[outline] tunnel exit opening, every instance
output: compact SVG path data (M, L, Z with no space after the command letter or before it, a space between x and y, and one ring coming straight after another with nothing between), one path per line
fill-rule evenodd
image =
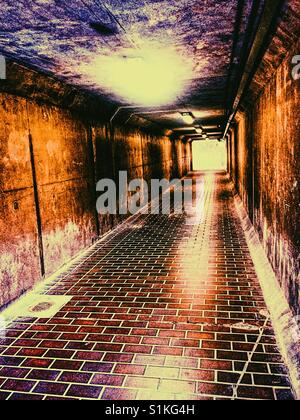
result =
M227 157L226 142L223 141L221 142L217 140L208 140L206 141L194 141L192 144L193 170L196 171L222 171L226 170L227 164Z

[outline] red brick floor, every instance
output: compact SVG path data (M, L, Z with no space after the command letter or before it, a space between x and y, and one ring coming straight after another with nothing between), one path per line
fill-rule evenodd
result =
M292 398L287 372L276 345L273 329L266 315L266 307L242 229L235 210L226 175L201 175L205 180L205 204L203 210L198 209L197 214L175 215L144 215L132 224L126 224L94 247L84 259L45 290L47 294L72 295L72 300L53 319L19 319L12 323L0 343L0 399L55 399L63 398L112 400L129 399L186 399L252 399L283 400Z

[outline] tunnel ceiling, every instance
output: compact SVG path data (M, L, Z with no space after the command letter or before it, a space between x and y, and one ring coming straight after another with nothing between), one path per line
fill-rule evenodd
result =
M78 86L98 95L109 98L119 105L137 105L113 90L108 82L110 74L102 74L102 63L109 61L112 57L117 59L116 63L132 59L138 59L141 51L146 48L158 51L172 51L180 61L175 61L168 70L172 78L178 70L177 62L183 63L184 72L180 74L182 85L180 93L172 100L164 104L161 112L159 107L138 108L134 111L169 128L181 129L185 126L177 110L191 111L201 124L206 125L215 133L224 116L229 72L232 67L232 54L238 7L240 7L242 19L239 31L240 40L246 30L253 1L223 0L125 0L77 0L1 0L0 31L0 50L8 57L64 80L69 84ZM96 68L95 62L99 64L99 75L92 74L91 70ZM241 41L236 50L237 56L242 46Z

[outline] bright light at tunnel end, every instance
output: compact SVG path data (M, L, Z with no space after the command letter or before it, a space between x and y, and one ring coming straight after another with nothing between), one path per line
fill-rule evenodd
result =
M181 57L178 53L171 49L162 47L145 47L139 50L127 50L123 51L117 55L109 56L101 56L96 58L88 65L81 65L81 71L89 76L100 87L105 89L132 104L143 106L163 106L174 102L187 88L188 82L191 78L192 70L192 64L185 58Z

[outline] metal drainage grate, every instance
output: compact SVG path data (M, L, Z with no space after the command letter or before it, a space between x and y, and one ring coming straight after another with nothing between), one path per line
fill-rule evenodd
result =
M29 311L34 313L39 312L47 311L48 310L53 307L53 303L47 302L42 302L34 306L29 308Z
M29 293L29 294L21 298L17 301L11 305L0 314L3 319L10 320L20 318L51 318L55 316L65 305L69 303L73 296L49 295L43 295L39 294Z

